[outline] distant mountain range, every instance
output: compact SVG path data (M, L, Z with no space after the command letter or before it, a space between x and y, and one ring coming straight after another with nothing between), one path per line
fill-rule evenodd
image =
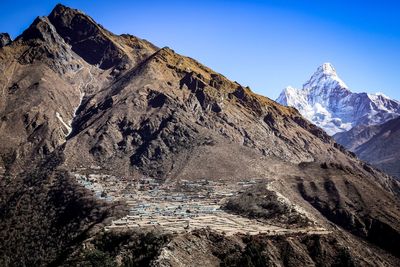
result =
M381 93L374 94L362 93L352 93L347 86L339 77L334 67L329 63L325 63L317 69L310 79L304 84L302 89L297 89L290 87L285 88L276 101L284 105L295 107L302 115L334 137L336 141L354 153L360 158L396 177L400 177L400 144L399 139L400 135L399 128L400 102L389 98Z
M354 93L350 91L348 87L339 77L333 66L329 63L325 63L317 69L317 70L304 85L302 89L298 89L291 87L285 88L276 101L283 105L294 107L307 119L325 130L328 134L333 135L339 132L347 131L358 125L374 125L381 124L400 115L400 102L389 98L382 94Z

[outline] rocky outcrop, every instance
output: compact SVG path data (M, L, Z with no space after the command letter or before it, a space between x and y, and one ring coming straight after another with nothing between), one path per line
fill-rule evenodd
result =
M155 50L157 48L149 43L128 35L120 37L115 35L108 31L98 24L91 18L80 11L66 7L58 3L49 16L49 20L63 40L70 45L72 50L90 64L95 65L102 69L107 69L118 66L120 68L124 65L129 63L129 59L133 58L129 55L130 49L125 47L120 43L130 45L139 54L135 55L139 57L141 53L147 54L149 49Z
M0 33L0 48L1 48L8 45L12 42L11 38L8 33Z
M71 45L72 50L79 55L91 65L97 65L103 69L107 69L122 62L124 55L107 35L110 34L95 23L88 17L79 11L67 8L58 4L49 16L50 21L60 35L67 43Z
M264 219L271 222L284 224L293 227L303 227L311 225L311 221L304 215L298 212L286 202L278 197L277 193L268 189L265 184L250 187L250 188L236 197L229 199L223 207L227 211L251 218Z

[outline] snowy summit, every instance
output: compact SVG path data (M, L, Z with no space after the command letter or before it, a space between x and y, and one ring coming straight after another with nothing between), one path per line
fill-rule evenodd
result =
M295 107L306 118L318 126L322 128L330 135L340 132L348 131L353 127L359 125L371 125L383 123L400 115L400 103L387 97L381 93L374 94L360 93L352 93L344 82L339 77L334 67L329 63L323 63L304 85L302 89L297 89L290 86L284 89L276 101L283 105Z

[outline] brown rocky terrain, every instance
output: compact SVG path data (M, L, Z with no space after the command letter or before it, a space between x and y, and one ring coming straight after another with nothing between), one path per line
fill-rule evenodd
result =
M160 49L146 41L130 35L114 35L80 11L57 5L48 17L39 17L17 38L0 49L0 150L2 177L0 208L0 264L6 266L197 266L206 263L211 266L393 266L400 265L400 186L396 181L359 160L339 145L322 130L306 121L295 109L282 106L204 66L195 60L178 54L166 47ZM271 233L226 235L207 228L168 233L162 229L104 230L114 217L122 217L128 212L125 201L104 201L78 183L72 174L84 169L131 179L146 177L154 178L166 187L182 180L196 181L206 179L232 185L246 179L259 179L265 182L264 186L252 187L245 201L230 200L227 210L239 216L276 220L291 230L289 211L324 229L320 232L293 232L278 235Z

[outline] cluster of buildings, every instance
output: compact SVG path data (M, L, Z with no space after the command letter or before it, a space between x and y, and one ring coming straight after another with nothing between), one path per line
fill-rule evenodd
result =
M224 212L221 207L228 198L235 196L249 187L261 182L263 180L245 180L234 183L204 179L192 181L188 180L175 181L165 184L156 179L145 177L135 180L104 174L86 174L74 173L77 181L91 191L98 197L108 201L123 200L128 204L130 211L126 217L114 221L106 229L131 227L160 227L172 231L185 231L196 228L210 227L218 231L227 233L250 232L258 233L265 230L271 229L271 225L265 225L259 222L252 222L248 219Z

